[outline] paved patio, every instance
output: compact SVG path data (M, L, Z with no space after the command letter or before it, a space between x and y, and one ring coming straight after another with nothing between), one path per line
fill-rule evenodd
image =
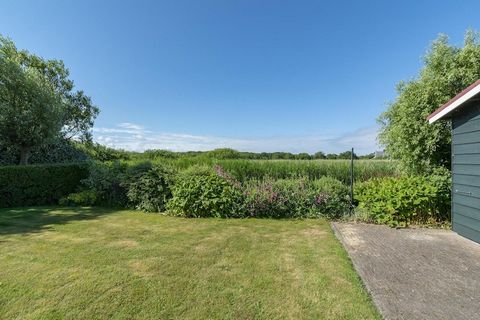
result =
M480 319L480 245L462 237L449 230L425 229L393 229L386 226L350 223L333 223L334 232L346 249L356 269L385 319Z

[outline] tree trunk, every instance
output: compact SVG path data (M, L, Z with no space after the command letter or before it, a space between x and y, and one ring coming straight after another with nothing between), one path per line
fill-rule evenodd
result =
M28 160L30 155L31 147L27 146L23 146L21 147L20 148L20 165L26 165L28 164Z

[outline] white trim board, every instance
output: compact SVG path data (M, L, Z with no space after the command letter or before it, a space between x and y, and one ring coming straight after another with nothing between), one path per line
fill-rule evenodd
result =
M464 95L462 96L444 109L439 112L429 119L430 124L442 118L451 112L470 99L480 92L480 84L478 84Z

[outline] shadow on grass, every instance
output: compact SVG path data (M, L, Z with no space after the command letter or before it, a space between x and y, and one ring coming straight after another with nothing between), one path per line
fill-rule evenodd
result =
M53 225L64 224L74 221L95 219L101 216L117 212L117 210L107 208L71 207L67 208L57 207L38 207L34 208L14 208L0 209L0 235L19 234L33 233L51 229Z

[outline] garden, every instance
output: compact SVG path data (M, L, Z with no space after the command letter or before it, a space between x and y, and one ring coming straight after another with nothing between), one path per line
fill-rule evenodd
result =
M358 156L349 150L340 154L257 153L220 149L204 152L175 152L163 150L129 151L114 149L92 142L91 130L99 110L82 90L76 91L63 61L43 59L26 51L19 51L9 39L0 37L0 254L0 318L36 319L41 318L143 318L289 319L310 318L335 319L375 319L379 316L343 249L332 233L329 221L344 220L388 225L397 229L412 226L449 227L451 186L449 125L444 123L426 124L425 116L480 74L468 66L480 47L472 34L467 33L465 49L451 47L443 37L436 41L418 79L399 85L399 96L380 117L381 126L379 139L387 151L384 159L372 159L373 155ZM451 55L438 55L447 50Z
M448 221L450 177L448 170L438 170L428 175L409 176L401 174L395 161L385 160L357 160L354 164L354 199L350 199L349 178L350 162L340 160L260 160L190 159L186 158L181 160L125 161L89 161L67 164L53 164L22 166L0 166L0 178L11 183L0 185L0 207L13 207L29 205L96 206L138 210L145 212L185 217L248 218L302 218L355 219L367 222L384 223L397 227L407 227L410 223L439 224Z

